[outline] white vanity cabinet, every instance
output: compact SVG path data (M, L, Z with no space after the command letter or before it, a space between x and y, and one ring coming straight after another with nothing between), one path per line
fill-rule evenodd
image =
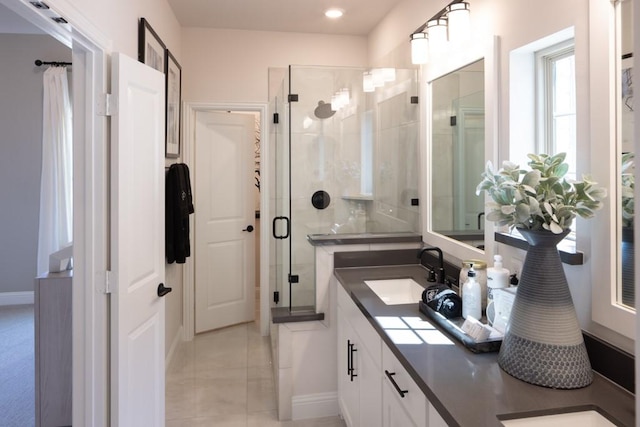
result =
M382 378L380 372L381 350L381 340L374 329L367 321L342 287L338 285L338 308L337 312L338 320L338 401L343 418L349 427L382 427L381 403L382 399Z
M388 427L411 426L420 427L427 426L428 414L428 403L424 394L413 380L388 347L385 344L382 351L383 355L383 371L384 375L383 400L383 427Z
M348 427L446 427L447 425L406 370L387 346L341 285L337 285L337 320L338 344L337 348L338 366L338 398L341 414Z

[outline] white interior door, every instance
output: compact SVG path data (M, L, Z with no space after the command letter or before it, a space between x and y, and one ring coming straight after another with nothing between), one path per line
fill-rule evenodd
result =
M195 158L195 184L194 193L195 215L195 327L196 333L254 320L255 280L255 235L253 231L255 215L254 195L253 148L255 140L254 115L198 111L196 115Z
M116 53L112 55L112 91L117 100L117 110L112 114L111 157L111 270L115 284L111 298L111 426L165 426L164 402L165 397L164 328L164 300L158 296L158 285L164 282L164 128L165 114L164 75L124 55Z

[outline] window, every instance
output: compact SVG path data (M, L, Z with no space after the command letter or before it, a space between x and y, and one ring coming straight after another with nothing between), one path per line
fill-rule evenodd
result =
M542 153L554 154L560 152L567 152L566 161L569 165L568 178L576 179L576 85L574 40L564 42L536 52L537 96L537 152Z
M535 54L537 89L536 103L537 141L537 153L555 154L562 152L566 153L565 162L570 166L566 178L576 180L576 150L576 82L574 40L571 39L538 51ZM567 238L575 240L576 222L574 221L571 227L572 232Z

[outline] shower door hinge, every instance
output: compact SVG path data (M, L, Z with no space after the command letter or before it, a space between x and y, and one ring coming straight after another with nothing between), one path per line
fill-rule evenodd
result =
M273 302L276 304L280 303L279 302L279 291L274 291L273 296Z
M278 113L274 113L273 116L273 122L274 124L278 124L279 122L279 115Z
M299 283L299 277L300 276L296 275L289 274L288 279L289 283Z
M288 97L288 102L298 102L298 94L289 94Z
M97 102L97 114L100 116L112 116L115 112L115 106L114 97L110 93L106 93L99 96Z
M417 96L411 96L410 101L411 104L419 104L419 97Z

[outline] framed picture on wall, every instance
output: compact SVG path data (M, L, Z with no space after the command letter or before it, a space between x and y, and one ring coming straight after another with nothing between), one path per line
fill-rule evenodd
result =
M166 66L165 72L166 76L166 137L165 156L168 158L177 158L180 154L181 113L181 66L167 48L165 60Z
M139 23L138 58L139 61L161 72L165 72L166 64L165 52L166 46L145 18L141 18Z

